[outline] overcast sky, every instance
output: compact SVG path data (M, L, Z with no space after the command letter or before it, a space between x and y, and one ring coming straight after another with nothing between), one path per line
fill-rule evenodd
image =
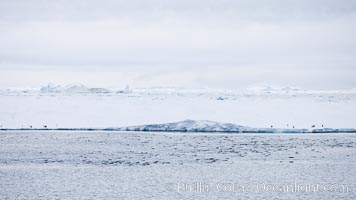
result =
M81 83L91 86L110 87L122 87L127 84L137 87L164 86L242 88L254 85L263 84L296 86L321 89L356 88L356 0L194 0L5 0L0 0L0 88L23 86L35 87L51 82L60 84Z

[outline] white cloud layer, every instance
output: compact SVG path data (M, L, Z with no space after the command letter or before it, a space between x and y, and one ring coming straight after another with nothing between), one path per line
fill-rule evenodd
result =
M45 83L49 76L59 82L68 81L65 74L77 74L73 79L89 84L110 85L121 84L154 85L201 86L214 87L236 87L262 82L322 88L339 88L356 87L356 39L356 1L350 0L297 0L275 0L261 1L223 0L219 1L199 0L192 1L184 0L137 0L123 1L63 0L59 1L21 0L0 0L0 84L4 86L25 85L36 85ZM114 74L123 79L119 81L108 75L101 76L94 82L85 76L89 73L95 74L99 71L103 74Z

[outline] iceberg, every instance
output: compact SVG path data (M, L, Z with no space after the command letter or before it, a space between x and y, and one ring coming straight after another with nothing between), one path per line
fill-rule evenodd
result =
M64 92L73 93L87 93L91 91L86 87L83 85L79 84L77 85L67 85L63 90Z
M227 123L222 123L206 120L193 120L187 119L189 120L185 120L177 122L161 124L153 124L138 126L132 126L120 128L120 130L131 131L154 131L177 132L239 132L247 127L240 126L235 124Z
M56 92L60 92L62 91L62 87L59 85L54 85L53 83L49 83L49 84L40 88L40 91L45 93Z
M211 132L234 133L356 133L356 129L351 128L345 129L334 129L330 128L316 129L291 129L269 128L253 128L230 123L222 123L213 121L205 120L192 120L188 119L182 121L170 123L156 124L152 124L137 126L131 126L119 128L115 129L115 127L109 130L134 131L141 131L164 132Z
M89 88L90 93L110 93L112 92L108 89L104 88Z
M67 93L111 93L111 90L104 88L89 88L81 84L72 84L64 86L56 85L49 83L49 84L40 88L40 92L45 93L62 93L60 92Z

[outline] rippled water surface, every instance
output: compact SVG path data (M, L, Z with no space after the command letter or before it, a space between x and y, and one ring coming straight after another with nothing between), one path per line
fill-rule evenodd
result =
M274 134L210 134L130 132L60 132L2 131L0 135L0 199L46 199L50 198L65 199L193 199L201 198L212 199L279 199L353 199L356 195L356 134L288 134L284 135ZM338 191L322 190L326 188ZM314 189L308 191L304 188Z

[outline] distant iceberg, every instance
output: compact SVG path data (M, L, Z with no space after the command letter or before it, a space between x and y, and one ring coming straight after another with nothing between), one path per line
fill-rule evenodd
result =
M256 85L254 86L250 86L247 90L253 93L261 94L292 94L307 93L308 91L304 89L298 87L284 86L279 86L281 87L276 86L262 85Z
M127 85L123 90L119 90L115 92L117 93L124 94L127 94L132 93L132 89Z
M108 89L104 88L89 88L81 84L72 84L64 86L57 85L50 83L49 84L40 88L40 91L43 93L62 93L60 92L67 93L111 93L112 91Z
M255 86L240 90L205 88L195 88L173 87L161 87L133 88L129 86L122 88L112 88L92 87L88 87L82 84L57 85L52 83L50 83L39 88L23 87L0 89L0 95L13 94L15 93L20 95L24 94L27 95L28 93L33 94L41 93L51 95L54 93L59 94L100 94L119 95L121 96L127 94L134 94L138 96L151 97L154 95L161 95L165 97L175 97L179 96L190 97L205 97L215 99L219 101L226 100L235 100L239 98L246 98L268 96L273 96L273 98L284 98L288 96L295 98L296 97L306 97L314 98L318 101L325 102L336 102L354 100L356 93L356 89L342 90L309 90L296 87L291 87L287 86L283 87L261 86Z
M40 88L40 91L45 93L54 92L60 92L62 91L62 87L59 85L54 85L53 83L49 83L49 84Z
M120 128L120 130L131 131L158 131L175 132L173 131L180 132L239 132L248 127L245 127L229 123L221 123L212 121L204 120L197 121L193 120L186 120L178 122L161 124L154 124L138 126L130 126L128 127Z

